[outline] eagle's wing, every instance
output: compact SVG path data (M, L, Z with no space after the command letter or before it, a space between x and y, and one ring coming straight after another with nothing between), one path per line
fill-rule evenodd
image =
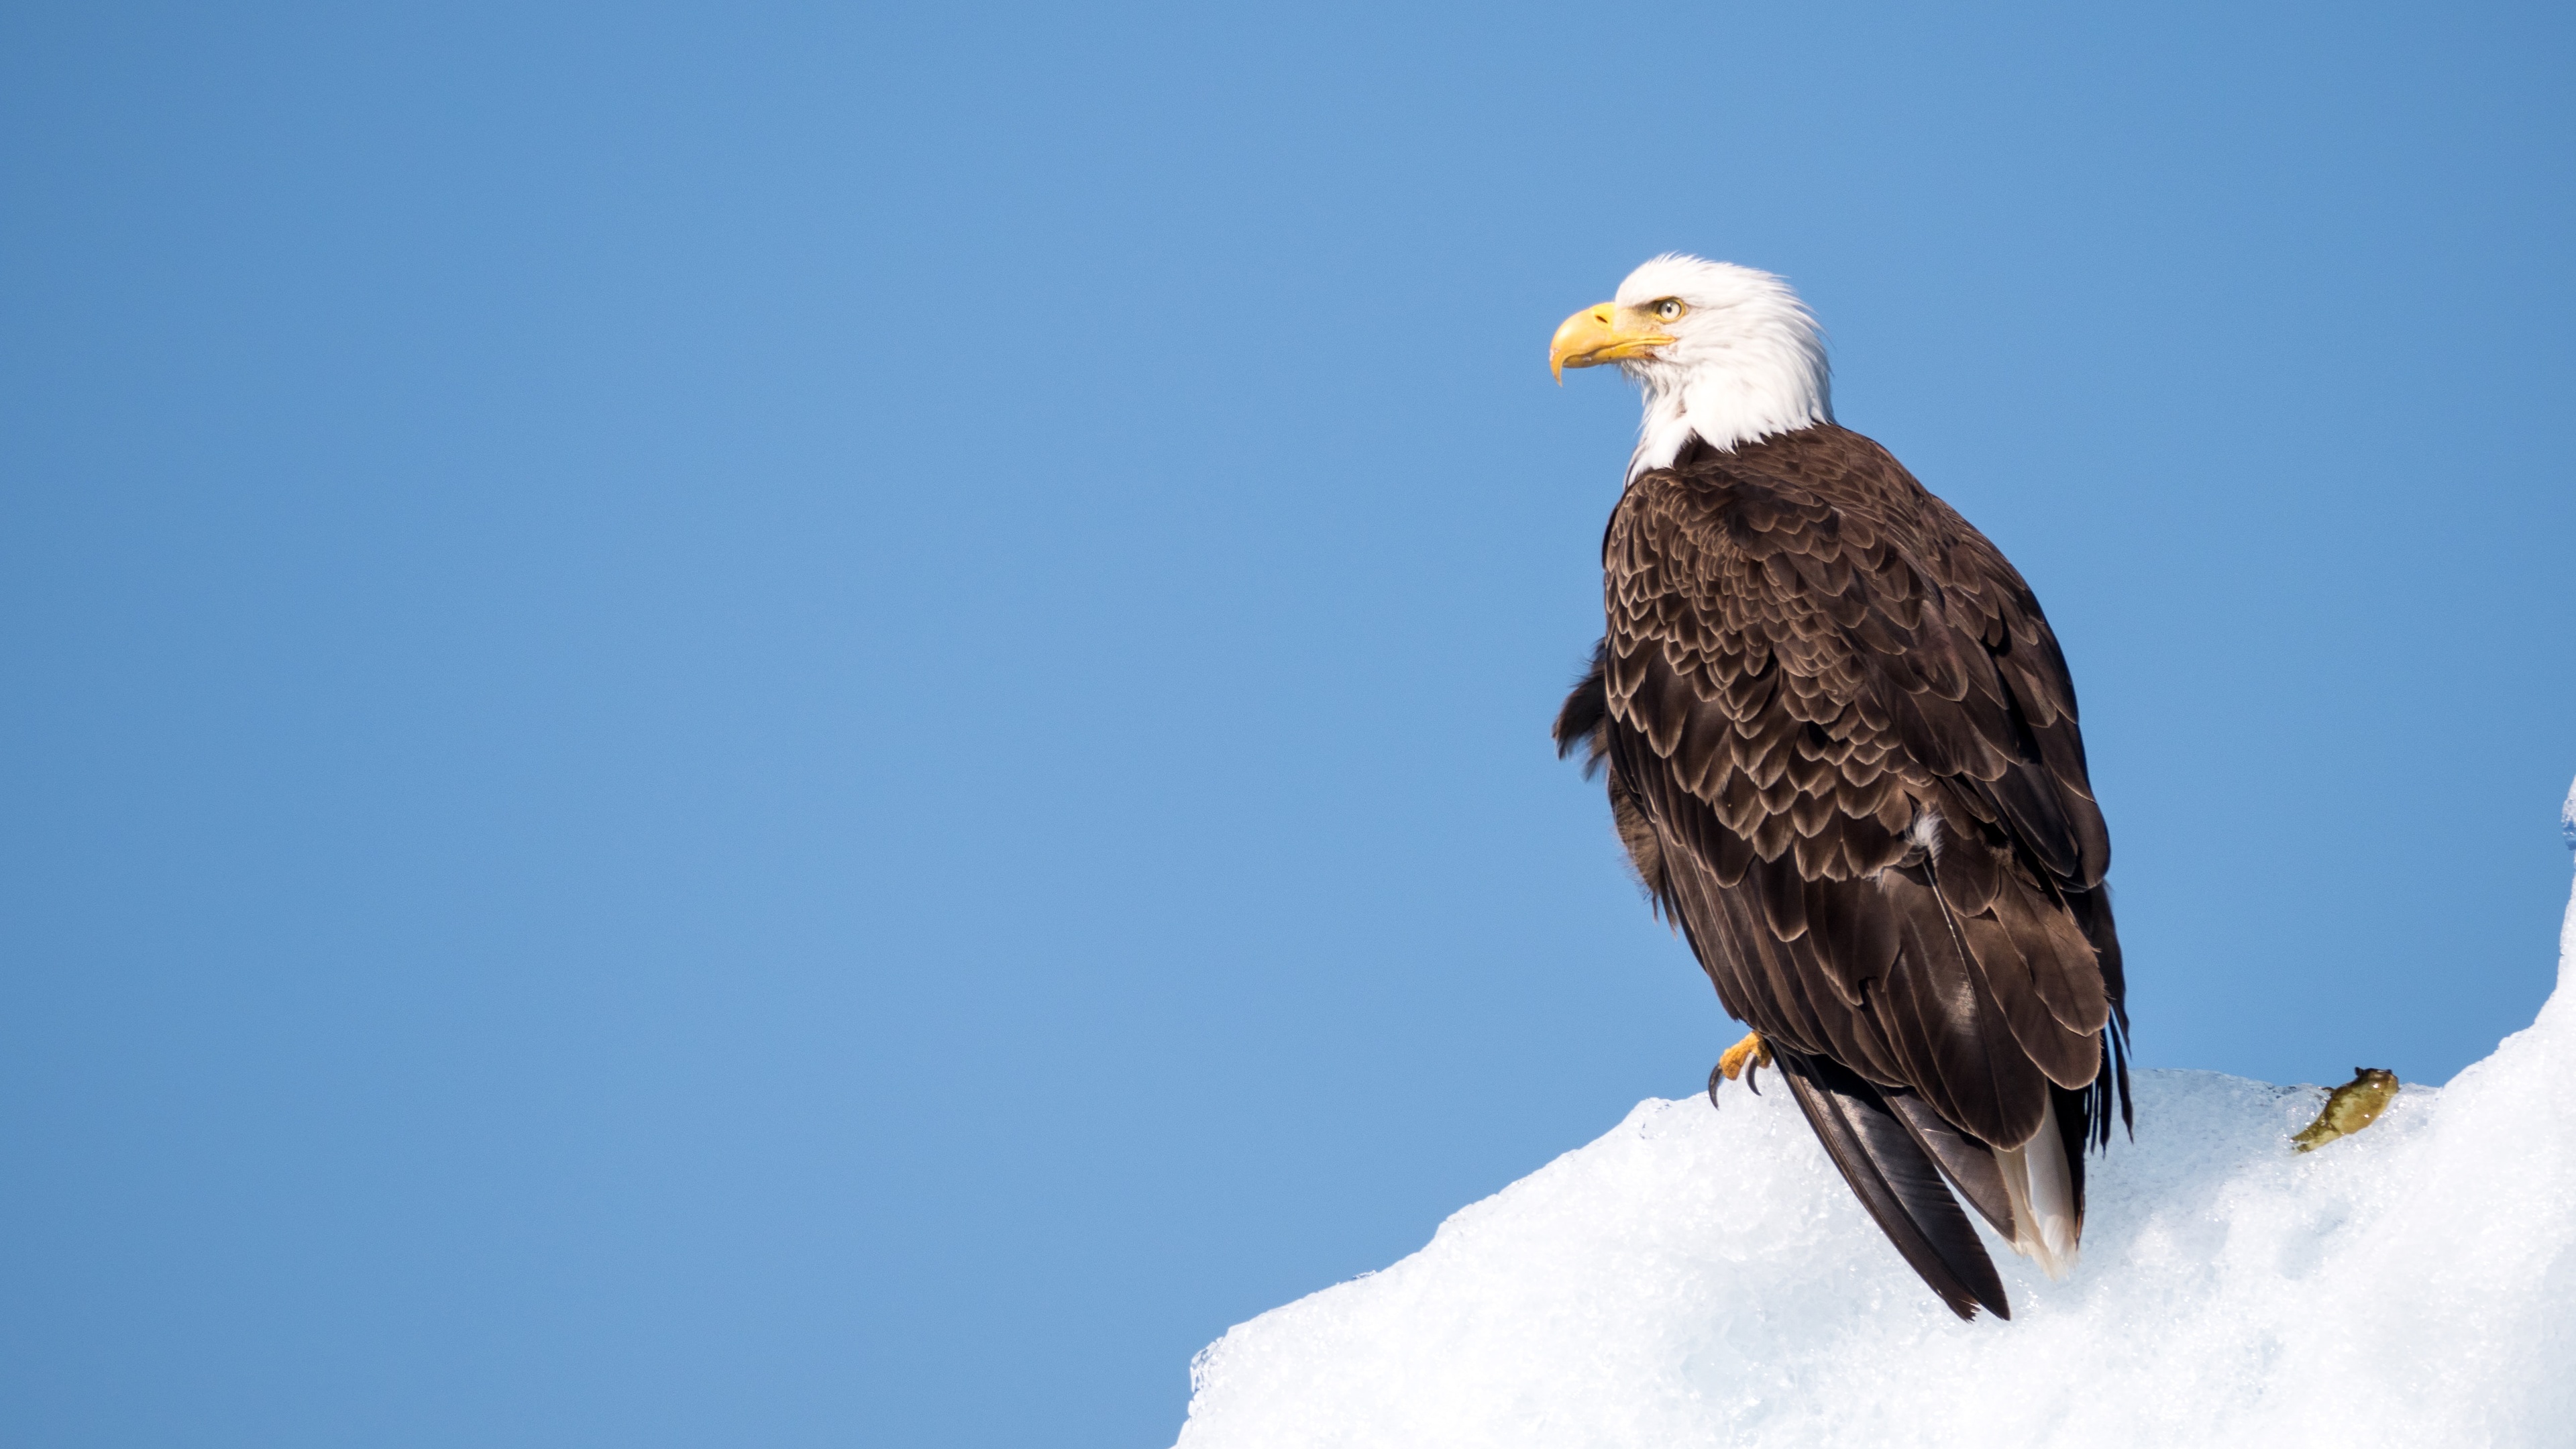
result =
M2119 955L2103 887L2109 839L2090 790L2065 662L2031 592L1998 551L1870 441L1829 426L1729 455L1704 450L1632 484L1604 539L1607 632L1594 671L1558 723L1561 745L1586 738L1607 762L1622 835L1650 891L1685 933L1727 1007L1772 1043L1827 1147L1902 1250L1908 1245L1872 1195L1905 1197L1903 1157L1843 1150L1876 1134L1916 1143L1992 1219L1991 1154L1940 1141L1964 1132L1980 1148L2017 1148L2037 1135L2053 1104L2075 1173L2085 1139L2108 1131L2111 1086L2122 1087ZM1864 1182L1874 1162L1885 1191Z

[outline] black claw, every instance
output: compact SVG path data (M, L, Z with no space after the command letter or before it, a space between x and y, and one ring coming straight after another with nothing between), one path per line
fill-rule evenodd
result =
M1744 1080L1747 1087L1754 1095L1759 1096L1758 1075L1762 1065L1761 1055L1758 1051L1748 1060L1744 1073Z
M1720 1108L1718 1090L1722 1079L1722 1064L1713 1066L1708 1077L1706 1093L1713 1108Z

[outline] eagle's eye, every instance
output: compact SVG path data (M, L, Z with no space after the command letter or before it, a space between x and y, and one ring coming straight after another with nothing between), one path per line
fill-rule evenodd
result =
M1651 309L1654 316L1660 320L1668 322L1679 319L1687 310L1686 306L1676 298L1666 298L1652 304Z

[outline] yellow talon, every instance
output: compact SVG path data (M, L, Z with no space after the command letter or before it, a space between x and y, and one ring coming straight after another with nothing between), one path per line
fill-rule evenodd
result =
M1718 1060L1719 1071L1727 1081L1737 1080L1749 1063L1757 1068L1771 1065L1772 1060L1770 1050L1757 1031L1753 1032L1725 1051Z

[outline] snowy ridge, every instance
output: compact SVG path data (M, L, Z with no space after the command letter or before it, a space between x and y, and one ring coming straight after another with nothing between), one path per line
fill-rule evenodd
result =
M2409 1083L2375 1127L2306 1156L2288 1150L2324 1093L2193 1071L2140 1074L2136 1139L2095 1160L2082 1270L2059 1285L1988 1236L2016 1312L2013 1322L1959 1323L1922 1288L1835 1176L1785 1091L1642 1103L1608 1134L1448 1219L1425 1248L1380 1273L1322 1291L1236 1327L1199 1356L1180 1449L1270 1449L1274 1446L1550 1446L1877 1445L2292 1446L2312 1444L2576 1445L2576 971L2576 902L2570 902L2556 990L2533 1024L2439 1090Z

